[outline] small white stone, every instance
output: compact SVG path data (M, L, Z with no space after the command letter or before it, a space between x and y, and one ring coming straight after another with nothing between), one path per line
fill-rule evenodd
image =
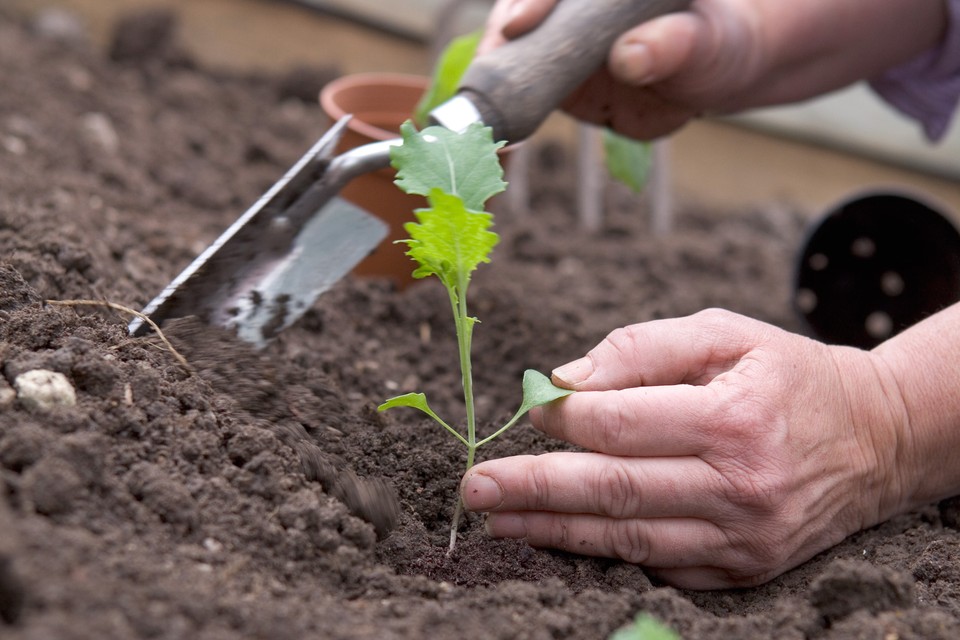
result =
M203 544L204 548L208 551L212 553L218 553L223 550L223 546L220 542L213 538L209 537L204 539Z
M13 155L24 155L27 151L27 144L23 139L12 135L4 135L0 141L5 151Z
M34 21L34 29L41 37L60 42L83 42L86 36L86 31L79 17L75 14L66 10L52 9L41 10Z
M104 114L99 112L90 112L82 116L81 121L81 132L90 142L96 145L105 152L111 154L116 153L119 148L119 136L110 118Z
M12 406L16 398L16 392L9 385L6 381L0 378L0 411L8 409Z
M30 410L46 411L57 406L72 406L76 404L76 393L74 388L67 378L62 373L41 369L24 372L15 378L14 385L18 398L23 406Z

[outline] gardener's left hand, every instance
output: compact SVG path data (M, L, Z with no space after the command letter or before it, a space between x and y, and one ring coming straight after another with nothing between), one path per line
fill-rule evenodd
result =
M687 318L649 322L617 330L585 357L553 372L555 383L579 391L532 414L534 425L546 433L590 450L496 459L478 464L465 475L460 491L467 509L488 512L486 528L493 537L524 538L533 546L557 548L581 554L619 558L646 566L670 584L697 589L755 585L769 580L864 527L879 523L904 507L910 477L904 463L919 464L904 447L903 402L889 368L877 353L823 344L729 312L710 310Z

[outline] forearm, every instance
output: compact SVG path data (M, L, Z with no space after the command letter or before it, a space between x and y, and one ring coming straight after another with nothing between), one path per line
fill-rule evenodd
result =
M960 302L947 309L927 319L877 347L874 352L889 369L896 381L903 403L903 417L897 454L897 467L900 484L899 510L915 507L955 495L960 495Z
M873 78L935 46L942 40L948 21L945 0L809 0L805 2L784 2L780 0L762 0L756 4L760 48L763 53L759 80L753 90L755 100L760 104L772 104L796 101L831 91L861 80Z

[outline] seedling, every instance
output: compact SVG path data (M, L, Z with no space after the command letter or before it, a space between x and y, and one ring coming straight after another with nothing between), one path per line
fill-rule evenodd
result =
M473 271L482 263L488 263L499 236L491 230L493 216L484 210L486 200L506 188L497 152L503 143L494 143L491 128L476 123L460 134L441 127L429 127L420 132L408 121L400 128L404 144L391 148L391 162L397 173L396 185L405 192L427 196L429 207L415 211L416 221L404 225L410 237L401 241L409 246L407 254L419 265L412 274L416 278L437 277L447 290L455 324L466 415L466 434L462 433L438 416L429 406L424 393L410 393L389 399L377 408L381 411L396 407L412 407L428 415L467 448L466 471L473 466L477 448L495 439L514 425L531 409L568 395L573 391L555 387L545 375L529 369L523 375L523 400L515 415L505 424L486 437L478 438L474 401L471 358L473 329L478 320L468 314L467 295ZM458 497L451 527L449 553L455 546L462 505Z
M617 631L608 638L608 640L680 640L679 636L670 629L649 615L644 613L640 613L635 618L633 622Z
M636 193L640 193L644 190L651 171L653 159L652 146L649 142L642 142L619 134L606 127L603 131L603 139L607 169L611 175Z
M458 88L461 79L474 57L482 35L482 31L479 30L454 38L444 49L438 59L432 74L430 85L421 98L414 110L413 121L417 126L422 127L426 125L430 111L454 96Z

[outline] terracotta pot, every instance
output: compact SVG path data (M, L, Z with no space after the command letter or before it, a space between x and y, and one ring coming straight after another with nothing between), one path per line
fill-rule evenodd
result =
M347 113L353 116L341 141L337 152L342 152L364 144L398 137L400 125L412 117L413 111L430 80L422 76L385 73L364 73L345 76L328 83L321 91L320 103L327 116L335 121ZM343 197L384 220L390 227L389 235L371 255L358 265L354 271L355 275L385 277L391 279L401 289L414 281L411 275L416 265L405 253L406 245L393 242L407 237L402 224L414 220L413 211L426 205L424 197L405 194L394 185L395 171L390 168L358 177L350 182L341 193Z
M401 124L410 119L417 104L430 82L426 76L372 72L343 76L325 85L320 94L320 103L326 115L334 121L347 114L353 115L340 142L338 153L367 143L397 138ZM415 220L413 210L427 206L423 196L405 194L393 184L397 172L389 168L355 178L341 191L341 196L384 220L390 227L389 235L372 254L355 268L354 275L390 278L398 288L404 288L416 280L411 276L416 264L405 254L407 245L394 243L409 236L403 228L404 223ZM517 144L501 150L501 163L505 165L507 155Z

